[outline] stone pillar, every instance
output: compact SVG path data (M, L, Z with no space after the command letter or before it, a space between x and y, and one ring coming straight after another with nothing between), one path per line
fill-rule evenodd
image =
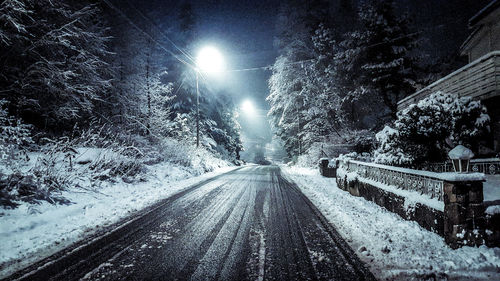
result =
M336 177L336 168L333 168L329 167L329 160L325 158L321 158L323 159L320 159L319 164L320 174L325 177L329 177L331 178Z
M444 183L443 197L444 203L444 234L446 243L455 249L465 245L472 246L476 246L484 244L484 234L486 221L485 216L485 209L483 203L483 181L450 182L446 181Z
M319 165L320 174L323 176L325 176L325 172L328 167L329 161L329 160L325 158L321 158L318 163Z

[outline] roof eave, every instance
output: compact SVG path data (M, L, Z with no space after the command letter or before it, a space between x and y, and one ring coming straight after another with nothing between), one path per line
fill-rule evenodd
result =
M496 8L500 7L500 1L496 0L494 0L489 3L489 4L479 11L479 12L469 19L469 28L471 28L480 21L486 16L496 9Z

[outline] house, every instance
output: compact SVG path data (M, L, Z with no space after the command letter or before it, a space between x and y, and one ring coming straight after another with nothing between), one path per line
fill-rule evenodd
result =
M473 31L463 44L461 48L461 54L468 57L470 63L487 54L496 50L500 50L500 1L493 1L469 20L469 28Z
M493 151L489 151L491 155L500 153L500 0L494 0L469 20L469 27L472 31L470 36L466 40L461 47L460 51L462 55L466 55L469 59L469 63L463 67L440 79L435 82L398 102L398 110L402 110L411 104L416 103L420 100L437 91L457 94L462 97L466 96L481 100L483 104L487 107L491 120L491 125L492 133L491 140L487 140L488 145Z

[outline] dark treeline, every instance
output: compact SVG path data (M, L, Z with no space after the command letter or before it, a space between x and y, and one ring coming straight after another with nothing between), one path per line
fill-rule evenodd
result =
M4 109L12 116L30 125L39 136L56 137L78 133L75 128L84 129L97 123L108 124L116 133L143 136L150 139L172 138L194 144L196 131L196 107L195 74L191 67L194 63L192 56L195 48L196 18L188 1L170 7L165 4L149 14L134 6L133 1L7 0L0 5L0 95ZM206 83L200 83L201 100L201 143L204 147L225 157L236 159L241 148L238 126L232 101L225 93L207 88Z

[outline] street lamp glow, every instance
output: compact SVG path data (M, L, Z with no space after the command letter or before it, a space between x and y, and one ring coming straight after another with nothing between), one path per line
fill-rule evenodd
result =
M199 147L200 139L200 123L199 100L199 78L200 72L211 73L219 72L223 71L224 67L224 61L222 56L218 50L211 46L207 46L200 50L196 59L196 66L194 70L196 74L196 104L197 108L196 121L196 147Z
M196 62L197 66L200 71L209 73L220 72L224 70L224 61L222 56L220 52L216 48L208 46L200 50L198 54Z
M250 100L246 100L242 103L241 107L242 111L246 113L247 115L251 115L255 113L256 112L255 108L253 104Z

